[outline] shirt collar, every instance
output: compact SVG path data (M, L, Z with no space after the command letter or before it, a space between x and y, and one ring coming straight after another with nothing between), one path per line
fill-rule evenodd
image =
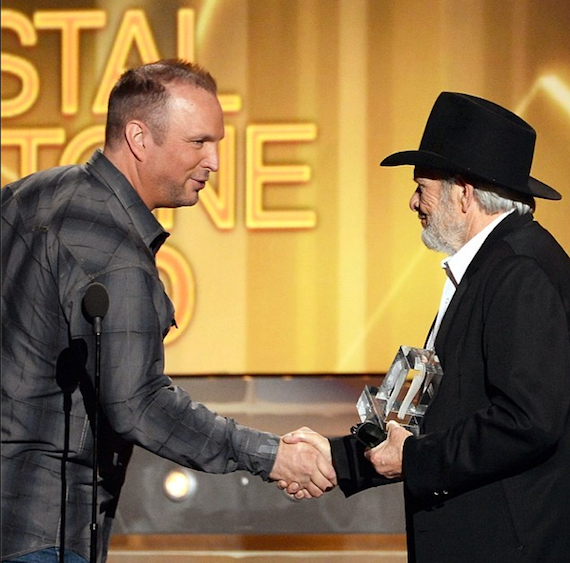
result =
M461 281L465 273L471 262L487 238L500 222L515 210L511 210L502 214L493 221L472 238L455 254L443 260L441 264L451 282L457 287Z
M133 224L148 248L155 254L169 235L144 203L136 191L126 178L98 148L87 163L87 168L103 182L117 197L132 220Z

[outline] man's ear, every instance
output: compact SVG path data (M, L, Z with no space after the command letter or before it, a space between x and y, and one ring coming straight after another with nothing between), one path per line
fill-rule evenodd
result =
M468 181L462 177L458 177L456 180L457 185L459 185L461 189L460 200L461 208L464 213L468 210L471 205L475 203L474 186Z
M140 161L144 161L146 152L146 144L148 141L149 132L145 126L140 121L129 121L125 128L125 135L126 141L133 155Z

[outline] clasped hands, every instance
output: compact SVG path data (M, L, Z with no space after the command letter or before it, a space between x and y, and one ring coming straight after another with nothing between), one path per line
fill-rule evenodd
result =
M270 478L277 481L277 486L297 499L319 497L336 486L337 482L336 474L332 464L331 448L328 439L307 427L303 427L282 437L276 460ZM402 455L404 441L412 434L393 420L387 423L387 439L374 448L368 448L364 455L373 465L377 473L391 479L402 477Z

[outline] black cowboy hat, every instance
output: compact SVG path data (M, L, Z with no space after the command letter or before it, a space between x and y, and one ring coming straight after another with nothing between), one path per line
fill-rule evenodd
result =
M562 197L556 190L530 176L530 172L536 137L536 132L528 123L510 111L490 101L463 93L442 92L434 104L426 125L419 149L399 152L386 157L380 164L384 166L413 165L460 174L518 192L545 199L558 200Z

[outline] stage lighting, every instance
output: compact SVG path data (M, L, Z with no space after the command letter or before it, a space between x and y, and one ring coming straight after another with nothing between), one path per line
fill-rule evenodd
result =
M191 473L181 468L177 468L168 472L163 482L163 487L166 497L173 501L181 501L194 495L197 489L197 482L195 476Z

